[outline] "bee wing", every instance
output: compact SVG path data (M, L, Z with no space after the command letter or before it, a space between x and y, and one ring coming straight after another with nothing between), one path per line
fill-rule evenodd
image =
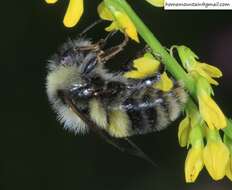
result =
M109 136L110 135L96 125L97 124L92 121L88 115L88 114L83 113L81 110L80 111L73 101L69 94L64 91L63 92L63 97L66 104L69 105L73 112L76 114L87 124L91 131L95 132L96 133L108 143L110 144L119 150L128 154L136 156L141 158L152 164L153 166L157 166L156 165L140 148L128 138L121 138L130 146L128 147L123 147L124 145L116 138Z

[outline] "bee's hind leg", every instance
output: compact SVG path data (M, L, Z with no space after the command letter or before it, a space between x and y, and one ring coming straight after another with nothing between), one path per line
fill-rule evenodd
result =
M95 43L84 47L79 47L78 50L87 51L92 51L96 52L99 56L104 53L103 49L106 45L108 40L118 32L116 31L111 31L113 32L109 32L106 37L101 39Z
M112 31L108 33L105 38L101 39L97 42L102 50L106 45L109 39L113 37L118 31Z

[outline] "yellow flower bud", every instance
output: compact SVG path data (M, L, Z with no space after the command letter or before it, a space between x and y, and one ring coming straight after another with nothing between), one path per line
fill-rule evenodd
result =
M229 158L229 151L225 144L223 142L219 141L209 140L203 151L203 158L205 166L211 177L215 180L219 180L223 178L225 176L226 172L226 168L228 164Z
M126 13L121 10L117 10L112 4L112 10L110 10L106 7L104 2L103 2L99 4L98 9L98 13L101 19L113 21L110 26L109 25L106 29L106 31L120 30L126 33L129 37L137 42L139 42L139 40L136 28L132 21L131 20Z
M67 11L66 12L63 22L66 27L71 27L75 26L80 19L82 15L84 10L83 1L84 0L70 0Z
M202 63L198 61L198 57L191 49L187 47L182 45L183 46L177 46L178 53L184 68L191 74L194 73L196 73L202 77L203 77L211 84L218 85L218 82L212 78L218 78L222 76L222 73L218 68L205 63Z
M202 169L204 165L203 163L203 159L202 155L204 143L203 141L203 137L202 128L198 121L193 121L192 123L191 119L197 119L197 117L189 117L189 123L191 126L190 131L188 137L188 143L190 143L192 147L191 148L188 153L185 163L185 176L186 182L191 183L189 182L194 182Z
M214 128L214 127L218 129L225 128L226 126L226 120L224 115L218 106L213 100L211 97L206 94L202 94L198 96L199 102L199 106L200 112L203 118L206 122L209 128Z
M57 2L59 0L44 0L47 2L45 3L52 4L53 4Z
M191 127L190 125L190 121L188 116L187 116L180 122L178 132L178 138L180 146L183 147L187 146L189 141L189 137L190 127Z
M216 67L209 65L209 64L197 62L198 63L195 67L194 70L196 71L203 77L211 84L216 85L218 85L218 82L212 78L218 78L222 76L222 72Z
M98 5L97 10L99 15L101 19L106 20L112 21L113 20L113 16L108 8L106 7L104 2L103 1Z
M204 165L203 162L202 153L203 149L202 146L193 146L188 152L187 157L185 163L185 179L187 183L191 183L195 181L198 176Z
M181 60L183 66L188 72L192 71L193 67L196 65L196 61L194 60L198 59L198 56L189 48L183 45L179 46L174 46L177 47L178 54Z
M128 78L135 78L140 79L153 75L158 71L160 64L161 63L152 56L153 57L151 57L145 54L143 57L138 58L133 61L133 67L137 70L133 70L125 73L124 76Z
M159 7L164 7L164 0L145 0L154 6Z
M207 85L209 85L207 81L203 78L202 78L198 80L197 85L197 95L199 103L199 110L201 115L206 122L209 128L214 129L212 128L220 129L225 128L227 125L226 119L223 113L216 103L215 102L210 96L210 91Z
M70 0L65 16L63 20L63 22L66 27L72 27L76 25L80 19L82 15L84 10L83 1L84 0ZM53 4L57 2L59 0L44 0L49 4Z

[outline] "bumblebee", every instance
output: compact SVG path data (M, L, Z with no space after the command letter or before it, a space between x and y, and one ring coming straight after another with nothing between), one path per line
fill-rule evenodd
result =
M108 48L104 47L112 34L110 33L106 38L94 43L89 39L82 37L66 42L60 50L51 59L48 64L48 71L46 85L47 94L52 107L57 114L58 119L64 126L64 128L75 133L85 134L89 131L93 131L101 136L108 142L121 150L138 156L152 162L128 137L135 135L140 135L164 129L173 121L178 117L186 100L186 94L182 86L177 83L171 91L165 93L152 87L154 83L160 80L160 76L161 72L158 72L153 75L143 79L129 79L124 77L122 72L117 72L111 73L104 68L104 64L122 51L129 39L125 36L124 40L121 44ZM126 140L131 146L130 150L123 148L116 140L121 139Z

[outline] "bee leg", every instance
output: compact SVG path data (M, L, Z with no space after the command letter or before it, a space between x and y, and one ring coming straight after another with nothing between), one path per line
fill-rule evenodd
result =
M78 47L77 51L78 50L85 51L92 51L96 52L99 56L103 54L104 53L103 49L106 44L109 38L110 39L115 33L116 35L117 31L113 31L113 32L108 33L106 37L103 39L101 39L97 42L93 44L86 46L82 47Z
M108 33L104 39L100 39L97 43L100 47L100 49L103 49L107 43L109 39L115 35L118 31L112 31Z
M128 138L124 138L124 140L126 140L131 147L130 151L128 151L126 152L132 155L134 155L141 158L145 160L151 164L155 167L157 167L157 166L151 158L143 152L141 148L140 148L132 141Z
M129 139L128 138L124 138L124 139L130 146L130 148L125 148L120 145L116 140L116 139L110 136L103 130L98 127L89 117L89 116L78 108L70 95L70 92L69 92L65 90L61 90L58 92L60 97L61 97L65 104L67 104L70 108L81 120L87 124L91 131L95 132L97 134L101 137L107 142L116 148L121 151L141 158L147 161L153 165L154 166L156 166L154 162L135 144Z
M121 44L120 44L105 50L102 54L100 54L98 58L100 62L104 63L106 62L119 53L120 53L127 44L129 40L128 36L126 34L124 40Z

